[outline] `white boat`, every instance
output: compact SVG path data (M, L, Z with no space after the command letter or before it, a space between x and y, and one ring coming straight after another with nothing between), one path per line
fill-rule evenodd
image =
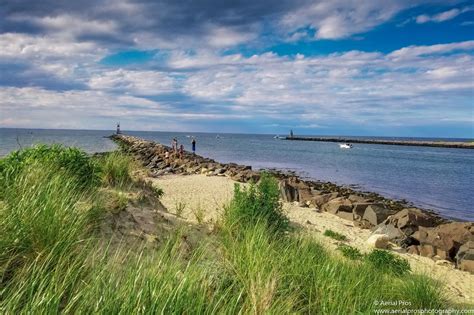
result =
M344 143L338 145L341 147L339 148L344 149L351 149L353 147L352 144Z

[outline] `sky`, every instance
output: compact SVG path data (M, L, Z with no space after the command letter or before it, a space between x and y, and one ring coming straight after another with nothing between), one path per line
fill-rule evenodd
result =
M114 129L119 120L124 130L227 132L285 134L292 128L296 134L449 137L474 138L474 5L471 1L453 0L278 0L199 0L187 1L165 0L87 0L76 1L33 0L0 0L0 128Z

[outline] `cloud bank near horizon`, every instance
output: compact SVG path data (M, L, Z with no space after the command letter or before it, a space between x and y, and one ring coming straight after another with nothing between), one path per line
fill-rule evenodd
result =
M180 4L175 1L85 1L59 4L55 1L7 1L0 12L0 127L22 127L111 129L115 121L121 121L125 129L242 132L283 132L291 128L307 133L334 134L338 133L473 136L474 41L469 24L473 12L465 1L374 1L240 1L234 2L196 1ZM420 31L433 22L441 29L459 28L460 34L444 36L440 42L415 37L408 46L405 37ZM400 26L400 20L417 21Z

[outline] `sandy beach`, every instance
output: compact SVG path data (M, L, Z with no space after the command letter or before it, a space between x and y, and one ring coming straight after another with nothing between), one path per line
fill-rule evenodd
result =
M164 195L161 200L170 213L177 214L184 219L195 223L199 221L211 223L218 219L224 207L232 199L234 185L238 183L228 177L220 176L192 175L167 175L151 179L155 185L163 189ZM313 209L300 207L295 203L284 203L283 208L293 225L300 227L302 233L308 233L330 249L335 249L340 242L324 236L324 231L330 229L346 236L348 240L344 242L365 252L370 250L367 240L371 233L369 229L362 229L354 226L353 222L325 212L319 213ZM460 303L474 303L474 275L454 268L453 264L442 261L437 262L426 257L404 253L398 253L410 262L413 271L426 274L432 278L440 281L445 284L448 297Z

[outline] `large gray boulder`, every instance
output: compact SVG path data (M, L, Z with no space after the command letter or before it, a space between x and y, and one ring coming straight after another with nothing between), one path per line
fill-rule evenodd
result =
M423 248L432 247L432 251L441 259L454 260L457 253L462 245L470 241L474 241L474 223L470 222L450 222L452 223L442 224L435 227L419 227L419 230L412 234L412 237L418 241ZM421 252L420 250L420 255L425 255Z
M359 195L353 194L352 194L348 196L348 199L353 203L366 203L372 201L364 197Z
M333 193L321 194L313 196L311 201L311 205L317 208L320 208L326 203L333 199L337 198L339 194L337 193L339 192L331 192Z
M474 241L468 241L460 247L457 253L455 258L457 267L462 270L467 271L474 273Z
M415 208L406 208L387 218L382 224L391 225L401 230L407 236L409 236L416 232L420 226L425 227L434 227L438 225L443 222L439 217L435 215L425 211Z
M260 179L260 175L256 172L253 171L249 169L246 169L239 171L231 177L234 181L245 183L250 182L256 183Z
M375 228L372 234L381 234L386 235L389 239L389 240L393 242L398 243L397 240L403 239L406 237L405 236L401 230L394 226L389 224L384 224L385 221L383 222L377 226Z
M433 227L439 225L442 219L435 215L425 211L415 208L406 208L390 216L375 228L377 230L384 231L385 234L389 235L391 241L399 245L404 248L406 248L412 245L419 245L420 243L410 236L415 232L418 231L419 227Z
M310 204L313 197L313 192L310 186L306 182L302 181L295 177L292 177L281 180L279 183L280 195L284 202L298 202L302 203L306 205Z
M351 201L346 198L342 197L338 197L338 198L333 199L326 203L322 206L322 210L329 213L336 214L339 212L347 212L351 214L352 216L352 205Z
M369 202L357 202L353 204L353 211L354 219L357 220L362 220L363 217L366 209L367 209L368 206L374 205L379 206L383 206L380 204L376 204Z
M289 179L284 179L279 182L280 195L283 201L287 202L291 202L298 201L299 197L298 189L293 185L291 183Z
M386 219L389 215L394 214L394 211L386 208L382 206L373 204L374 205L369 205L364 212L362 219L370 223L371 225L376 226L378 225Z
M311 201L313 197L312 191L310 187L305 185L300 185L297 187L298 193L298 200L303 206L307 206L311 204Z
M336 213L336 215L343 219L351 221L355 220L354 219L354 217L352 212L348 212L341 210Z

